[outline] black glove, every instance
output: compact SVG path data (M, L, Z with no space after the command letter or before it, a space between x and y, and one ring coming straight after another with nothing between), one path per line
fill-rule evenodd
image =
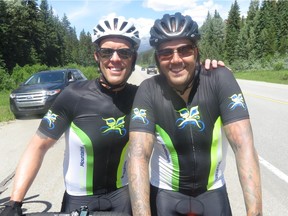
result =
M22 211L21 206L22 208L22 202L9 201L6 205L5 203L5 207L0 214L0 216L20 216L22 215Z

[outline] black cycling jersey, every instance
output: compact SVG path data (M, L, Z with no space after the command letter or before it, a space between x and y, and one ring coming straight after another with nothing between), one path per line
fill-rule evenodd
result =
M130 131L141 131L155 134L157 141L154 145L154 150L151 159L151 184L156 187L169 190L178 191L184 194L192 196L196 196L203 193L208 190L212 190L222 187L225 183L224 177L225 159L227 149L227 145L222 144L221 126L240 120L249 118L247 108L241 90L231 72L226 68L221 67L207 72L203 67L196 79L187 104L183 100L167 83L163 75L155 76L142 82L136 95L131 116Z
M128 83L122 91L114 92L108 90L94 80L95 81L85 81L72 84L66 88L57 98L54 104L44 117L40 125L39 130L45 135L54 139L59 139L61 135L65 132L66 144L64 162L64 173L65 185L67 193L75 196L92 195L110 192L115 190L128 184L126 168L126 157L128 138L128 128L130 117L130 112L137 87Z

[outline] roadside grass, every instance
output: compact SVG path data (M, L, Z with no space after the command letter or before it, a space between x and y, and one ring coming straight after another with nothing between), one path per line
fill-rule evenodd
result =
M234 75L237 79L242 79L267 82L273 83L284 84L288 85L288 70L282 70L280 71L247 71L235 72Z
M244 79L248 80L261 81L273 83L284 84L288 85L288 70L283 70L279 71L247 71L235 72L234 75L237 79ZM0 122L3 122L15 119L14 115L13 114L10 110L9 103L9 96L10 92L8 91L1 91L0 94Z
M0 122L4 122L15 119L15 118L13 114L10 110L9 101L9 96L10 92L8 91L1 91L0 94Z

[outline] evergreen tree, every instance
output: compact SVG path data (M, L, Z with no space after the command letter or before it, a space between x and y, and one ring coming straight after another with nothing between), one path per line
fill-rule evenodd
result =
M95 48L94 47L91 40L91 36L90 33L87 33L87 35L83 29L80 34L79 43L79 48L78 63L81 65L86 66L90 66L95 64L94 55Z
M5 61L4 57L5 53L5 48L7 48L8 44L8 38L7 34L9 26L8 25L7 5L4 0L0 0L0 39L1 37L0 44L0 67L3 67L4 69Z
M277 5L277 18L276 16L277 23L276 21L277 29L277 43L278 49L277 47L278 52L282 55L284 55L288 53L288 1L286 0L278 0Z
M255 53L256 51L257 58L261 58L273 55L277 49L277 44L276 23L276 19L277 13L276 2L277 1L274 0L270 1L263 1L261 6L260 8L259 17L256 28L256 36L257 34L256 41L256 47Z
M79 42L77 38L76 31L75 29L70 26L70 23L65 13L64 15L61 22L61 23L63 30L63 34L64 44L63 49L65 52L64 56L65 56L63 64L65 65L69 63L77 62L79 60L77 59L78 53L78 44Z
M257 22L257 14L259 14L259 0L252 0L250 3L249 9L247 13L247 19L246 17L245 27L243 27L242 37L243 37L242 44L246 43L243 40L245 40L245 34L247 34L247 39L245 49L247 49L246 52L247 53L246 56L247 59L252 62L256 57L255 50L256 46L256 42L255 27L254 27Z
M229 12L228 17L226 24L226 29L225 48L225 55L228 62L231 63L236 59L237 59L237 44L238 36L240 32L240 11L239 6L237 2L237 0L235 0L234 5L233 3Z
M40 51L41 49L42 56L41 54L42 63L48 66L55 66L59 64L59 47L57 43L57 34L53 15L53 11L51 7L49 10L49 4L48 6L47 0L42 0L40 5L41 11L41 23L40 25L42 29L41 39L42 41Z
M209 11L207 17L204 23L200 29L201 35L200 48L201 46L201 55L202 59L210 58L213 59L222 59L224 58L223 54L224 48L225 25L220 15L216 10L212 19Z

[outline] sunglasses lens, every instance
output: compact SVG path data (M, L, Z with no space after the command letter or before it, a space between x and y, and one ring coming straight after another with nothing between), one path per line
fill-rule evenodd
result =
M195 46L191 45L186 45L184 46L179 47L175 50L171 49L166 49L158 50L156 53L160 59L161 60L170 60L173 56L173 54L177 52L180 57L186 57L194 54L194 50Z
M130 58L133 54L134 53L133 50L129 49L119 49L115 50L110 48L100 48L98 51L98 52L101 57L101 58L105 59L109 59L113 56L114 52L117 52L117 54L120 58L125 59L126 59Z
M193 47L194 48L192 45L187 45L185 46L179 47L177 50L177 51L180 55L184 57L192 54L193 53L194 53Z
M171 49L164 49L157 51L157 54L158 56L169 57L173 55L173 50Z
M101 57L102 58L106 59L111 58L114 52L114 50L112 49L106 48L102 48L98 50L99 53Z
M129 58L133 55L133 51L129 49L120 49L116 50L116 51L120 58L124 59L128 59Z

